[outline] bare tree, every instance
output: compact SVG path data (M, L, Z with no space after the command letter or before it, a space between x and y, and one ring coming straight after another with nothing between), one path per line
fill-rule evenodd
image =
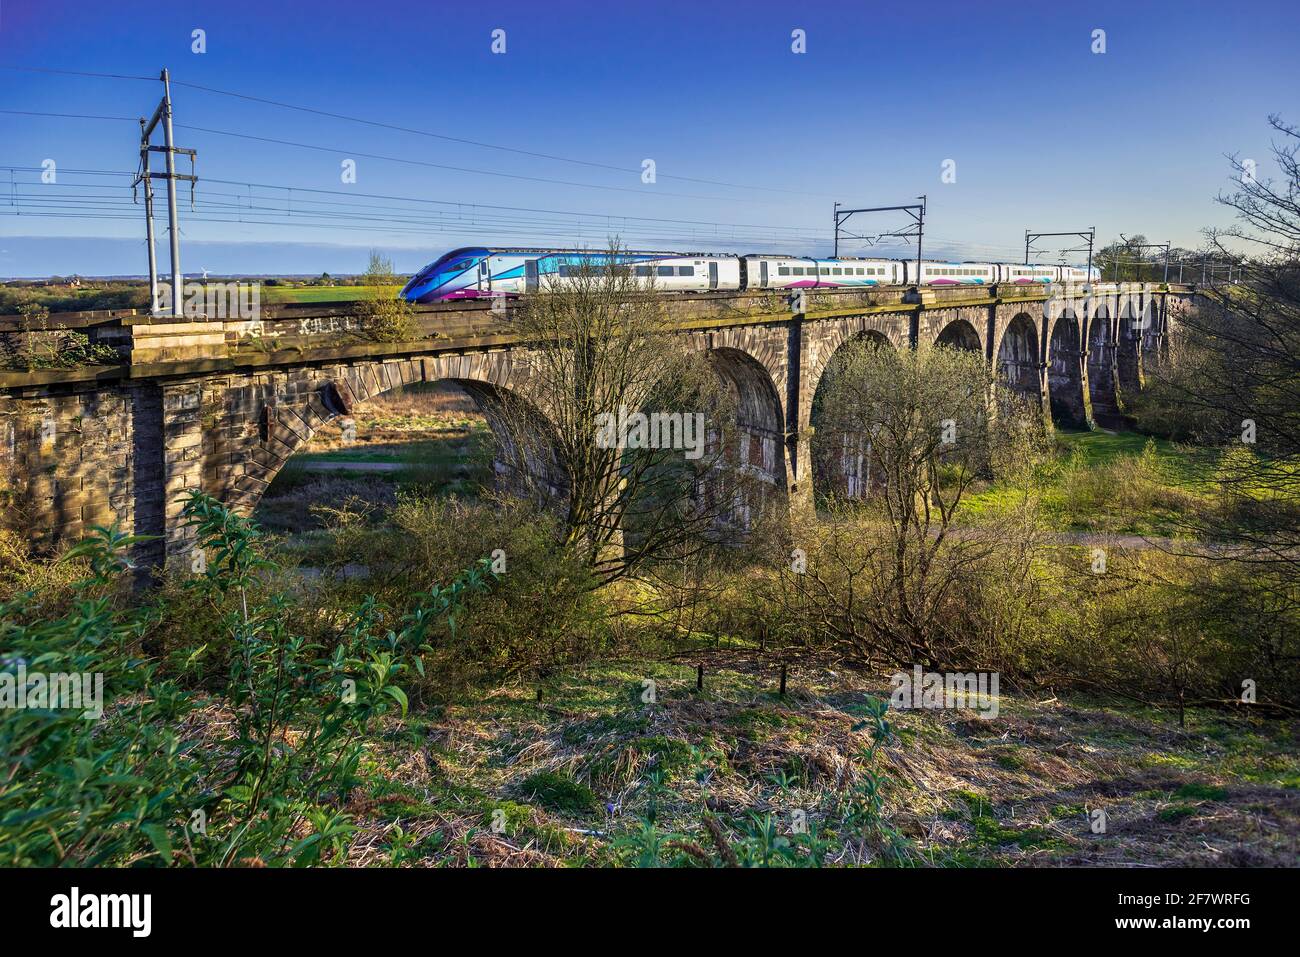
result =
M867 497L852 522L834 514L824 527L805 530L817 540L804 568L785 576L818 626L866 659L939 666L971 652L971 635L964 634L963 615L955 605L973 569L996 556L1006 561L1013 552L1031 548L1035 536L1018 513L967 528L956 528L957 509L973 484L998 468L1025 474L1042 447L1043 420L1009 394L989 403L997 388L980 354L937 346L900 351L886 345L849 343L826 388L818 434L833 447L859 448L870 463L864 485Z
M1183 407L1183 417L1196 421L1195 438L1229 453L1221 456L1218 473L1225 506L1196 518L1191 529L1195 536L1236 546L1218 554L1282 570L1294 589L1300 569L1300 370L1300 131L1273 115L1269 122L1281 138L1273 144L1272 155L1282 175L1281 181L1262 177L1253 161L1231 156L1235 187L1218 200L1237 212L1237 225L1207 232L1211 251L1217 258L1242 261L1230 284L1221 271L1210 276L1199 305L1179 317L1175 337L1180 342L1177 361L1152 369L1154 384Z
M578 550L604 583L627 576L656 558L681 558L724 537L727 497L740 479L728 463L726 428L734 411L734 398L711 367L708 355L691 350L686 339L670 323L651 276L638 276L631 257L615 243L597 256L574 256L535 293L525 296L514 314L513 325L531 347L523 397L502 403L500 429L517 483L542 501L561 501L565 545Z

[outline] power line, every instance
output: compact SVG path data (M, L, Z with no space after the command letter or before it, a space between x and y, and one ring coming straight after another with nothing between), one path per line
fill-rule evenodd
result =
M15 65L0 65L0 69L27 72L76 76L98 78L120 79L157 82L158 76L148 76L102 73L83 71L66 70L51 68L19 66Z
M217 192L206 188L207 184L214 184L281 191L291 195L294 202L322 205L336 205L342 208L390 210L406 214L402 208L359 203L336 203L304 197L299 194L316 194L342 197L390 200L396 202L439 206L463 216L467 210L480 219L490 215L508 216L511 221L518 221L520 213L534 217L532 222L547 222L567 225L569 220L582 217L624 223L644 223L658 226L697 227L719 230L790 234L791 240L806 239L816 242L815 227L752 223L735 223L629 215L605 211L585 212L462 202L395 195L212 178L204 178L198 188L198 195L265 200L274 198L242 193ZM135 174L106 170L68 169L62 173L99 176L131 176ZM38 191L54 186L65 188L93 188L91 184L43 183L36 187ZM15 173L39 173L40 167L0 166L0 170ZM541 219L537 217L566 217L562 220ZM18 185L28 187L36 184L23 183ZM39 198L33 193L25 198Z
M642 170L606 163L475 140L302 105L173 79L172 85L295 111L451 142L502 152L630 174L640 175ZM826 196L813 192L786 188L734 183L715 179L657 172L656 177L729 188L809 196ZM0 65L0 69L74 76L145 81L157 81L158 77L65 70L46 68Z
M0 114L20 115L44 117L67 118L117 121L138 122L137 118L89 114L78 114L0 109Z
M487 175L525 181L592 189L633 193L644 196L650 195L720 202L735 202L731 199L609 185L584 183L489 170L476 169L333 147L322 146L184 124L176 124L177 128L335 154L349 157L356 156L383 161L478 175Z
M466 145L532 157L625 173L641 174L641 170L605 163L490 143L364 118L206 86L174 79L174 85L297 111ZM819 196L823 194L785 188L738 184L712 179L665 173L662 177L701 184L809 196Z

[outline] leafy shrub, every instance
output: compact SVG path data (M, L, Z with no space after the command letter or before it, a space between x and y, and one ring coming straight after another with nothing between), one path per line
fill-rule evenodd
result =
M117 364L120 360L117 351L110 347L92 343L86 334L69 329L48 329L49 309L36 302L27 299L19 305L18 312L22 319L22 331L17 335L7 335L0 339L0 364L9 368L27 371L49 369L67 369L85 365Z
M574 552L559 545L556 518L519 500L468 501L402 494L382 524L344 523L337 528L328 555L322 556L330 583L316 591L317 608L347 607L372 590L379 599L399 608L431 581L443 581L458 570L463 554L498 554L503 570L492 591L477 601L473 620L461 623L454 635L446 629L431 635L428 677L419 682L422 689L445 694L482 682L543 675L554 669L588 659L609 645L608 630L593 574ZM355 581L335 576L350 563L367 567L370 578Z
M0 723L0 862L13 865L100 864L310 864L333 859L343 850L353 828L343 806L363 778L362 759L367 736L392 712L407 710L407 697L396 681L423 670L432 631L456 620L468 595L483 591L493 576L485 562L466 570L447 586L425 588L409 610L386 627L378 604L367 600L340 619L330 643L311 641L298 632L294 606L288 594L261 595L254 587L274 566L260 553L257 528L210 498L192 492L183 513L208 561L186 586L215 609L206 637L228 641L227 674L219 695L206 696L185 686L203 645L169 667L137 651L161 609L154 603L115 607L112 583L128 566L122 555L136 540L102 528L69 554L89 563L89 575L76 585L80 597L63 617L32 615L30 591L0 609L0 675L11 690L22 668L31 673L101 674L105 691L103 718L95 722L68 708L16 709Z
M1124 455L1106 463L1089 463L1084 452L1076 448L1062 467L1060 484L1067 519L1076 525L1099 513L1136 516L1165 512L1186 512L1202 504L1196 495L1173 486L1156 450L1154 442L1148 441L1139 455Z

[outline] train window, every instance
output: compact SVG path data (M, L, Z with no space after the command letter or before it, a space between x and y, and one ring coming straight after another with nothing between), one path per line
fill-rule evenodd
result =
M656 270L658 276L672 276L674 273L674 267L670 266L659 266Z
M790 268L787 266L779 266L777 271L778 275L782 276L786 276L790 275Z
M681 266L677 268L677 274L680 276L694 276L695 274L694 266Z
M791 267L791 274L800 276L804 275L804 267Z
M834 275L842 275L842 268L832 268L831 272L833 276Z
M652 275L652 268L648 266L635 266L635 275L639 277L648 277Z

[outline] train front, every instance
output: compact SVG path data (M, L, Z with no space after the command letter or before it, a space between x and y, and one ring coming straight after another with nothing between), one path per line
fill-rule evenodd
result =
M478 265L490 252L485 248L460 248L447 253L415 274L401 291L400 298L415 303L427 303L462 298L475 298L480 295Z

